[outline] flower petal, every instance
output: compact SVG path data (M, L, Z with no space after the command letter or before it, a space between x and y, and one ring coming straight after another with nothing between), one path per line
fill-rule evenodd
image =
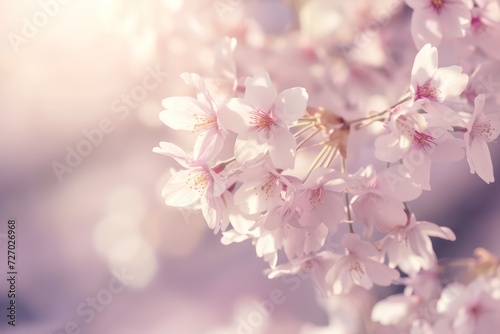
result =
M266 112L270 110L277 96L277 92L273 85L267 72L261 71L256 73L253 77L246 78L245 83L246 88L244 98L245 102L249 103L254 107L259 108Z

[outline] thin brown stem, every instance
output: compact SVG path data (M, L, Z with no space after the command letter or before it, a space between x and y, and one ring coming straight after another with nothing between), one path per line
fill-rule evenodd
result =
M348 193L346 188L345 192L344 190L346 206L348 221L350 222L349 225L350 233L354 233L354 231L351 221L352 223L352 218L350 208L350 202ZM341 161L341 172L344 173L346 172L346 163L344 158L342 158Z

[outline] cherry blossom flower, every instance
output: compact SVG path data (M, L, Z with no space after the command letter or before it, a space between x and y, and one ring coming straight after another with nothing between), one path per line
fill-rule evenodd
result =
M424 190L431 190L430 180L431 176L431 167L433 162L453 162L462 160L465 154L463 149L464 145L463 140L456 138L443 128L432 128L423 132L415 132L414 141L411 147L402 159L403 163L410 175L412 180Z
M446 334L458 333L460 334L489 333L496 330L500 325L500 301L498 293L495 293L495 283L489 279L480 278L475 280L468 285L464 286L458 283L452 283L445 288L437 305L437 310L441 315L434 327L435 332Z
M465 36L466 30L470 25L471 21L471 17L470 8L472 8L472 1L466 0L405 0L409 7L414 10L411 23L411 32L417 48L421 48L426 42L438 47L443 39L453 39Z
M434 306L428 301L422 299L414 295L396 294L388 297L378 302L373 308L371 317L372 321L380 323L386 326L393 326L401 333L427 333L431 334L432 325L431 320L426 317L433 313L428 311ZM424 331L424 329L428 329L430 331Z
M222 113L223 123L227 128L239 134L235 146L235 155L238 162L243 164L250 161L254 161L269 152L272 162L276 168L284 169L293 168L295 155L296 143L295 139L287 126L295 124L299 117L305 114L308 95L304 89L298 87L285 90L278 94L271 82L268 72L260 72L245 80L245 94L243 99L237 98L231 99Z
M427 123L424 116L417 112L422 103L420 100L415 103L408 101L396 107L391 110L384 126L390 133L379 136L375 141L375 155L377 159L388 162L395 162L401 159L408 151L413 143L416 134L424 131L427 127Z
M332 266L339 257L340 256L329 251L323 251L313 255L294 259L287 263L278 266L272 270L268 270L268 278L272 279L286 275L299 275L302 280L311 277L316 287L324 297L332 296L333 290L333 282L326 280L327 273Z
M216 49L215 58L215 62L213 72L209 77L205 77L204 80L211 95L217 104L221 104L229 98L233 97L233 95L237 87L236 66L233 56L233 54L237 44L237 40L234 38L225 37Z
M484 94L480 94L475 100L475 108L470 120L467 124L467 130L464 136L466 147L467 160L469 164L471 173L476 173L487 183L494 182L493 167L489 149L487 144L497 138L500 133L500 113L490 114L483 113L485 98Z
M261 213L281 204L282 198L281 193L284 189L285 185L290 185L290 182L267 163L262 163L251 168L247 168L239 175L238 179L242 184L235 193L235 202L239 207L242 212L249 214Z
M481 48L486 54L495 59L500 60L500 51L495 42L500 39L500 4L495 0L475 0L476 6L471 9L471 25L468 32L466 41Z
M286 225L277 230L281 231L281 235L283 239L283 247L288 259L304 256L316 251L319 251L324 245L329 234L329 230L325 224L320 224L316 227L300 228L296 228L290 225Z
M358 176L362 183L357 187L353 187L351 191L355 195L352 199L352 208L357 221L362 222L365 226L365 236L371 236L374 226L378 230L386 233L392 231L395 227L405 225L407 218L404 208L403 202L407 202L415 199L421 195L421 188L414 183L407 171L399 166L394 166L384 170L378 175L374 170L372 164L358 173Z
M411 81L410 90L413 101L423 101L422 107L426 112L440 114L444 117L450 117L450 112L453 116L453 110L447 107L443 103L451 101L459 97L466 87L468 80L467 74L462 73L462 68L459 66L438 67L438 53L437 49L426 43L416 55L411 74Z
M389 266L393 268L397 266L406 273L416 273L423 269L430 269L435 264L436 258L430 238L431 236L453 241L456 239L455 234L448 227L441 227L429 222L423 221L417 221L413 213L405 226L396 228L376 244L383 254L387 254L389 261Z
M338 225L345 216L344 201L341 192L346 189L348 184L342 174L326 168L316 168L309 176L303 184L299 187L298 192L294 197L294 202L293 204L300 215L298 222L299 226L304 227L317 227L321 222L329 227L330 233L334 233Z
M220 229L224 230L229 223L227 215L225 212L226 200L223 195L226 190L226 180L217 172L222 167L218 166L210 168L204 160L194 160L189 156L179 147L171 143L161 142L159 147L155 148L153 152L162 154L173 158L182 166L186 168L172 175L162 191L162 195L167 205L174 207L186 207L194 204L199 201L200 202L203 215L209 226L216 234Z
M339 258L327 274L325 279L329 282L334 282L333 291L336 294L348 293L354 285L358 285L366 289L370 289L375 284L385 286L390 285L394 280L399 278L399 272L396 270L376 261L372 258L377 256L378 252L374 246L369 242L360 240L359 234L347 233L342 239L341 243L346 249L346 255Z
M221 241L222 245L228 245L234 243L238 243L249 239L255 247L256 253L258 257L262 257L270 266L272 268L276 267L278 260L278 250L282 249L282 244L280 236L280 231L270 231L260 227L254 228L256 216L252 215L243 214L238 210L237 206L230 201L228 201L228 215L233 229L227 231L223 231Z
M220 124L218 114L218 107L209 92L203 80L198 74L190 73L184 73L180 76L187 84L193 87L197 90L197 99L190 97L170 97L163 100L162 104L165 110L160 113L160 118L166 125L175 130L185 130L198 134L193 153L195 159L207 161L214 159L217 154L221 151L226 135Z

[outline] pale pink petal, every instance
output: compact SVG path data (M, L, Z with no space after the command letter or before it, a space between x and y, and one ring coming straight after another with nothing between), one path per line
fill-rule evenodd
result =
M225 210L225 206L221 198L216 198L209 196L203 196L201 199L201 205L202 213L206 221L209 228L214 230L214 233L218 233L221 229L224 230L227 226L228 221L224 211Z
M238 233L234 228L233 230L225 231L224 230L223 235L221 239L221 243L224 245L229 245L233 243L239 243L249 239L248 235Z
M196 73L187 73L187 72L180 75L184 82L197 90L197 99L205 105L210 107L206 109L208 114L213 117L216 117L216 112L215 114L216 107L215 103L210 94L207 87L204 82L200 75Z
M412 84L414 91L416 90L416 85L423 85L426 81L432 77L438 68L438 52L436 48L431 46L431 44L425 44L417 54L414 61L411 74Z
M428 4L426 1L418 0L405 0L406 4L411 8L415 10L419 10L428 6Z
M396 325L404 321L410 315L411 309L411 303L410 298L403 294L389 296L389 297L378 302L373 308L371 315L371 321L378 322L385 326L392 325Z
M226 179L222 177L211 169L209 167L208 171L211 177L209 189L210 193L209 192L209 197L218 197L222 195L227 189Z
M421 233L424 233L432 237L437 237L448 240L452 241L456 241L456 237L453 231L447 227L441 226L428 222L424 221L420 221L417 226L417 227Z
M384 170L378 175L377 180L378 189L394 198L396 198L402 202L408 202L417 198L421 195L422 191L421 187L414 183L407 169L403 165L393 166Z
M195 143L193 152L194 160L197 161L209 162L215 159L222 149L224 145L224 142L226 135L218 130L216 127L213 128L200 134L199 135Z
M431 190L430 182L432 161L427 153L423 152L418 149L413 149L411 153L406 156L403 161L404 165L411 173L412 180L424 190Z
M330 233L334 233L337 229L337 227L344 218L345 220L344 202L338 195L328 192L323 196L322 202L313 209L319 220L328 226Z
M228 79L232 81L235 86L236 84L236 65L233 57L233 53L235 49L237 44L237 40L235 38L225 37L216 50L215 57L215 67L216 71L220 74L220 76ZM231 88L233 89L236 87L234 86Z
M432 264L435 262L436 256L430 238L426 235L423 234L418 231L414 231L409 235L410 241L410 245L414 255L416 255L420 257L422 261L421 268L426 269L430 269ZM400 267L404 270L404 267Z
M328 228L324 224L320 224L315 228L308 228L307 231L302 231L304 238L304 254L310 254L311 252L319 250L323 245L329 232Z
M200 192L196 189L189 187L187 181L190 177L194 170L182 170L172 175L168 182L164 187L162 191L162 196L168 206L179 207L184 207L193 204L199 200L201 196Z
M160 142L160 147L153 148L153 152L161 154L172 158L176 160L182 167L187 167L193 163L193 159L186 154L185 151L178 146L172 143L168 142Z
M432 153L432 161L437 162L452 162L459 161L463 159L465 155L464 146L464 141L460 139L456 138L451 135L449 135L448 139L442 142L437 145Z
M255 110L255 108L249 105L242 99L235 98L228 101L228 103L223 105L219 108L218 115L219 124L220 124L222 128L232 131L239 134L246 133L250 131L252 126L251 111Z
M269 143L269 150L270 156L274 166L277 168L285 170L294 168L295 162L295 152L297 144L295 139L292 134L287 128L275 127L270 134Z
M309 231L303 228L298 228L287 226L284 230L284 237L283 244L285 253L289 259L299 256L307 255L312 251L316 251L320 249L325 242L328 230L325 226Z
M275 107L275 114L278 119L282 121L284 125L291 125L297 121L297 119L305 114L307 105L308 95L305 89L296 87L289 89L285 90L278 95L276 100Z
M442 32L441 28L439 24L439 16L431 9L425 9L419 10L415 10L413 13L411 23L411 30L413 38L417 48L421 48L427 43L429 43L436 47L441 43L442 36Z
M334 282L338 281L341 276L341 275L344 271L344 274L348 269L348 265L350 261L351 256L341 256L337 261L326 274L325 280L330 282ZM337 283L338 288L336 290L334 287L334 293L340 293L343 291L339 289L344 288L346 284L342 284L339 287Z
M383 135L376 138L375 143L376 150L375 153L376 158L382 161L391 162L395 162L402 158L407 151L410 147L411 142L403 135L400 139L396 137L392 134L386 134L388 135Z
M373 282L369 274L366 266L370 260L368 259L352 256L351 259L352 260L350 268L360 268L357 270L349 270L349 275L351 279L354 284L362 287L367 290L370 290L373 286Z
M470 26L471 16L471 11L463 2L459 2L455 3L451 2L452 3L446 3L443 9L440 14L441 20L441 24L443 36L447 38L457 38L465 36L466 29Z
M468 160L471 172L472 173L476 173L487 183L494 182L493 166L490 153L488 146L486 142L479 139L473 138L470 142L470 150L468 150L467 160Z
M404 226L407 220L407 216L404 210L403 204L399 203L384 201L384 205L380 207L374 212L372 212L373 216L373 220L377 229L378 230L385 233L388 233L398 227Z
M373 245L369 242L361 240L359 235L352 233L347 233L342 237L341 243L345 248L349 250L349 252L357 255L358 256L373 256L377 254L377 251Z
M241 164L252 162L264 156L268 151L268 145L266 142L262 142L258 141L256 137L250 134L246 135L240 135L237 139L235 143L235 156L237 161Z
M468 81L468 75L462 72L462 68L459 66L451 66L447 67L443 67L438 69L435 74L432 80L432 85L436 87L440 90L439 97L441 101L457 97L462 93L467 85Z
M398 271L383 264L374 261L369 259L363 262L368 273L366 273L371 279L375 284L382 286L388 286L393 283L394 280L399 279L400 275Z
M178 130L195 131L195 125L198 123L197 116L205 117L209 114L209 108L192 97L171 97L163 100L162 105L166 110L161 111L159 116L161 121L174 130Z
M480 94L474 99L475 107L470 119L468 123L467 124L467 128L470 132L472 130L473 126L478 118L484 107L485 103L485 94Z
M277 92L273 85L271 81L268 73L262 71L257 73L252 77L246 78L245 83L246 90L245 91L244 100L251 105L256 108L258 108L266 112L269 111L274 103L277 96Z

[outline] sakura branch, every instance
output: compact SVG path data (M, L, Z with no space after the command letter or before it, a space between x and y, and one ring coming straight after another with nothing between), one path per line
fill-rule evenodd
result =
M271 278L306 272L312 274L314 283L323 297L348 294L359 288L370 290L374 286L405 285L404 293L377 302L370 320L398 332L453 333L465 328L461 333L482 333L484 317L500 313L500 283L497 258L482 250L478 259L439 260L434 250L431 237L455 242L456 236L449 227L418 219L418 214L410 209L411 203L432 188L431 170L435 163L468 163L470 169L488 184L494 181L493 165L488 146L500 135L499 94L476 94L474 88L481 63L497 56L490 46L500 24L500 8L497 1L406 0L413 11L410 30L418 52L411 51L411 61L397 68L396 62L373 69L373 64L352 64L336 55L324 55L328 48L312 40L314 66L336 66L335 60L342 62L346 81L332 77L332 68L324 68L325 77L320 76L306 89L272 77L279 69L258 70L233 56L237 40L226 38L217 50L213 73L206 76L186 72L180 76L196 92L196 97L167 97L159 118L171 129L194 135L192 154L171 143L162 142L154 151L175 159L181 166L162 190L166 205L201 210L209 227L216 233L221 232L223 245L251 240L257 255L270 264L266 274ZM451 267L464 263L469 267L468 280L461 282L460 289L453 290L456 280L443 285L443 273ZM451 59L436 48L443 43L459 42L469 42L471 52L456 52ZM376 160L369 164L358 164L365 151L370 151ZM389 87L368 85L358 78L375 78ZM331 249L327 240L340 240L341 248ZM300 14L302 2L293 2L295 10ZM358 93L356 100L349 97L353 90ZM247 42L242 48L252 49Z

